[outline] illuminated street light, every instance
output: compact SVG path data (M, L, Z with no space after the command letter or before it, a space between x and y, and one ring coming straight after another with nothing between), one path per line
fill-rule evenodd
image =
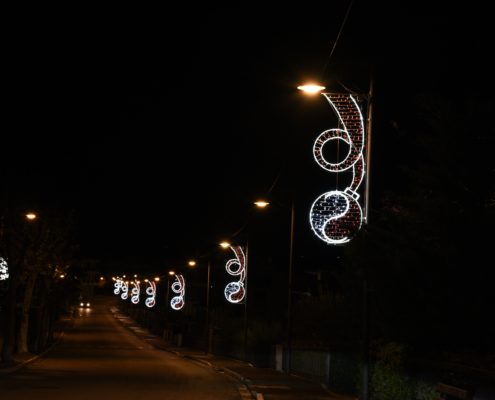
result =
M28 213L24 216L29 220L33 220L37 218L37 215L35 213L29 212L31 213Z
M188 260L188 264L191 268L192 267L196 266L196 261L192 260L190 260L189 262Z
M154 280L155 282L159 282L160 281L160 277L155 277Z
M342 93L320 93L331 105L339 120L339 129L327 129L317 137L313 149L313 155L318 165L330 173L338 173L346 171L352 171L352 180L347 187L335 189L322 194L316 199L311 207L310 220L312 230L319 238L328 244L337 245L348 243L360 229L363 223L369 223L369 193L373 95L373 78L370 74L369 90L367 94ZM362 372L361 399L368 400L369 368L368 296L367 279L363 273L362 348ZM340 140L346 143L350 148L344 158L333 162L326 160L323 151L323 145L333 140ZM304 85L297 88L309 94L319 94L324 88L313 85ZM362 111L362 100L366 100L366 110ZM288 344L290 348L290 331ZM288 359L290 368L290 352Z
M263 208L267 207L270 203L263 200L260 200L253 203L259 208Z
M225 249L230 248L231 244L228 242L224 241L220 243L220 246Z
M322 90L326 89L326 87L318 85L319 84L309 83L307 84L301 85L297 87L297 89L302 91L307 94L312 95L319 94Z
M175 271L171 270L167 272L169 273L168 274L171 276L175 275Z

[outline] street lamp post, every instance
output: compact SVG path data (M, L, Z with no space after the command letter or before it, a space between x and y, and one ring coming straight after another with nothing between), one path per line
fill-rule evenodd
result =
M207 262L207 273L206 296L205 319L205 351L207 354L211 353L212 349L211 337L210 332L210 300L211 276L211 263L209 259ZM190 260L187 265L190 267L195 267L198 263L194 260Z
M210 332L210 300L211 278L211 263L208 259L207 268L207 280L206 303L206 319L205 323L206 329L206 342L207 340L206 346L207 354L210 354L212 351L212 336Z
M363 271L362 284L362 322L361 326L362 332L362 377L361 400L367 400L369 395L369 331L369 310L368 301L369 291L367 279L365 270ZM370 166L371 144L373 97L373 91L374 87L372 74L370 74L369 89L368 93L362 96L367 99L366 116L366 127L363 129L366 134L365 145L365 171L364 176L365 182L362 220L365 224L369 224L369 210ZM300 86L297 88L311 95L320 93L325 87L313 84ZM332 104L337 112L338 111L334 104ZM364 157L361 153L361 159Z
M292 340L292 292L293 270L293 253L294 231L295 210L294 203L294 198L291 203L291 215L290 232L289 255L288 287L287 327L287 340L286 363L286 371L290 374L291 366Z
M248 325L248 296L247 292L248 280L248 257L249 245L247 241L245 248L245 254L241 246L233 246L227 242L223 242L219 245L225 249L230 248L235 254L236 258L228 261L226 267L228 273L240 277L240 282L232 282L228 284L224 291L226 299L230 302L236 304L240 303L242 301L244 304L243 333L243 357L246 362L247 360L247 347ZM230 265L237 265L238 269L234 271L230 269Z
M294 239L295 217L295 204L294 198L292 198L290 210L291 219L290 220L290 229L289 252L288 282L287 305L287 317L285 353L285 368L286 372L290 372L291 366L292 338L292 314L293 270L293 255ZM259 208L264 208L270 204L268 201L260 200L253 203Z

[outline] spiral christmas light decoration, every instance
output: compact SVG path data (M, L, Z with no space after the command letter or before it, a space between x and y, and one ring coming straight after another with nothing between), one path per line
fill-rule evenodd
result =
M114 287L114 291L113 291L115 295L119 295L122 289L123 282L122 279L118 278L115 279Z
M230 275L239 277L238 281L228 283L224 289L224 293L226 300L230 302L236 304L242 302L245 296L246 291L245 287L246 269L246 258L243 250L241 246L237 246L233 247L231 245L230 249L234 252L236 258L228 260L226 264L226 270Z
M182 274L176 274L175 277L176 280L171 286L172 291L178 295L174 297L170 300L171 309L178 310L182 309L185 303L185 280Z
M145 299L145 305L149 308L150 308L154 307L156 303L155 299L156 295L156 286L155 282L151 281L147 281L148 286L149 285L146 289L146 293L149 297Z
M134 286L133 287L131 290L131 302L134 304L138 304L140 299L140 282L138 281L133 281L130 283Z
M8 268L8 264L6 260L2 257L0 257L0 281L3 280L5 280L9 278Z
M121 299L126 300L128 297L128 282L126 281L122 281L121 290L122 291L121 295Z
M365 139L365 135L363 117L359 105L353 96L348 94L338 94L322 93L336 112L343 129L330 129L323 132L319 135L314 144L313 153L316 162L324 169L332 173L338 173L348 170L352 171L352 177L349 184L342 190L337 189L324 193L317 198L310 209L310 221L311 227L317 237L329 244L341 244L349 242L360 229L363 221L363 214L361 206L358 201L360 197L358 190L363 180L365 172L365 166L363 154ZM349 149L344 158L336 163L332 163L326 160L323 155L323 146L331 140L340 140L346 143Z

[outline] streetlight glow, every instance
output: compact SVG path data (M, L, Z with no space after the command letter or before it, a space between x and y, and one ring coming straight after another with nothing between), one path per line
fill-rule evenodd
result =
M28 213L24 216L29 220L33 220L37 218L37 215L35 213L29 212L31 213Z
M155 282L159 282L160 281L160 277L155 277L154 280Z
M171 276L175 275L175 271L171 270L167 273Z
M270 203L263 200L260 200L253 203L259 208L263 208L267 207Z
M230 243L225 241L224 241L220 243L220 246L225 249L230 247Z
M190 260L189 262L188 260L188 264L191 268L192 267L196 266L196 261L192 260Z
M308 83L308 84L301 85L297 87L297 89L302 91L307 94L312 95L320 93L322 90L326 89L326 87L316 84L312 83Z

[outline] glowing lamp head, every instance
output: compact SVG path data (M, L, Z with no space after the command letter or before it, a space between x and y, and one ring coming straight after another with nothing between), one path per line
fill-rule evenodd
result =
M196 266L196 261L192 260L190 260L189 262L188 260L188 264L191 268L192 267Z
M33 220L37 218L37 215L35 213L29 212L31 213L28 213L24 216L29 220Z
M230 247L230 243L225 241L224 241L220 243L220 246L225 249L229 248Z
M160 281L160 277L155 277L154 280L155 282L159 282Z
M175 275L175 271L171 270L167 273L171 276L174 276Z
M263 200L260 200L253 203L259 208L266 208L270 203Z
M313 95L318 94L323 90L327 88L326 87L316 84L312 83L308 83L308 84L301 85L296 88L300 90L309 95Z

